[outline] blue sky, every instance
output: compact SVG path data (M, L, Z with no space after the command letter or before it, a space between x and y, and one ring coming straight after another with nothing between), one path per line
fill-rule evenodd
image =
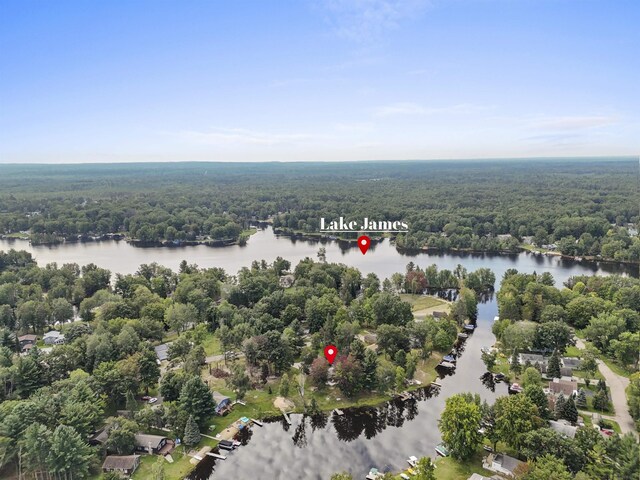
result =
M633 0L466 0L128 1L4 1L0 2L0 162L87 162L211 160L216 161L282 161L458 158L606 155L637 155L640 150L640 2Z

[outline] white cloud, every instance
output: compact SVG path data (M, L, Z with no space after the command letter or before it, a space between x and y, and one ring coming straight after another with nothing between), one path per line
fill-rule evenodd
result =
M566 116L548 117L536 119L531 122L531 127L543 130L577 130L595 128L607 126L617 123L617 118L613 116L597 115L585 116Z
M417 15L428 5L429 0L321 0L320 4L328 15L328 20L339 35L362 43L374 39L386 31L397 28L401 20Z

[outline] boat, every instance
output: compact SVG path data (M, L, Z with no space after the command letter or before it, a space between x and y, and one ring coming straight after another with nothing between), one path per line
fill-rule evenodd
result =
M505 377L506 376L502 373L498 373L494 375L494 380L495 382L499 382L504 381Z
M464 329L468 331L475 331L473 330L477 327L474 325L470 324L466 324L465 326L464 324Z
M383 477L383 473L379 472L377 468L371 468L369 472L365 478L367 479L365 480L375 480L379 479Z
M494 322L499 321L499 316L495 316L493 320Z
M399 396L399 397L402 401L406 401L413 398L411 394L407 391L403 391Z
M235 447L234 442L229 440L220 440L219 444L218 445L219 448L227 450L233 450Z
M459 333L457 338L466 339L468 338L468 334L464 333Z
M523 389L518 383L514 383L509 386L509 391L515 393L520 393L524 390Z
M492 452L494 451L492 447L487 445L483 445L483 449L488 452Z
M450 354L443 357L443 361L449 362L452 363L456 363L456 359L454 355L453 355Z
M444 368L455 369L456 367L456 365L452 363L446 361L442 361L438 366Z
M415 467L417 465L418 459L416 456L410 456L407 460L407 461L411 467Z
M435 447L435 449L436 453L441 456L444 457L445 457L449 456L449 452L445 445L444 444L440 444Z

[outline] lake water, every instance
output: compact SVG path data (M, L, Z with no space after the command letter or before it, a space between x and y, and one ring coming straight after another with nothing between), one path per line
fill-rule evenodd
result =
M292 416L292 426L280 421L254 427L246 445L231 453L226 461L215 462L209 457L199 465L191 480L234 478L240 480L299 478L325 480L333 473L344 470L351 472L356 479L364 477L371 467L388 468L396 471L407 466L406 460L410 455L435 456L434 447L441 441L437 423L446 398L456 393L471 391L490 402L500 395L507 394L507 386L503 383L495 385L495 393L480 380L485 371L480 349L495 342L490 326L497 311L495 298L480 304L476 331L467 340L454 375L443 378L441 391L433 396L426 392L423 399L405 402L393 401L379 408L350 409L341 417L332 414L323 422L297 415ZM573 275L621 273L638 276L638 267L589 263L523 253L511 255L421 253L413 255L401 254L387 240L372 246L365 256L355 247L342 247L336 242L325 243L293 240L275 235L269 227L253 235L247 245L216 248L201 246L173 248L138 248L125 243L113 241L66 244L55 246L31 246L25 241L0 240L0 250L23 249L32 253L41 266L51 262L84 264L92 262L115 273L134 273L141 263L157 262L176 270L181 260L207 267L222 267L231 275L254 260L272 261L278 256L291 260L293 266L304 257L315 258L319 247L325 246L327 261L344 263L357 268L365 274L374 272L383 280L396 272L404 272L407 262L412 261L423 268L434 263L440 268L454 269L460 263L470 271L483 267L492 268L499 282L507 268L514 268L522 272L550 272L559 285Z

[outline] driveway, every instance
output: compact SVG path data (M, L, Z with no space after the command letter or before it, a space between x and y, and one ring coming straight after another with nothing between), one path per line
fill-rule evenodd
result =
M625 391L630 382L628 378L617 374L610 369L603 361L597 359L599 370L604 377L606 382L610 389L613 406L615 411L615 415L606 417L616 421L619 425L622 433L636 433L634 421L629 412ZM585 344L581 339L576 338L576 346L580 349L585 349Z

